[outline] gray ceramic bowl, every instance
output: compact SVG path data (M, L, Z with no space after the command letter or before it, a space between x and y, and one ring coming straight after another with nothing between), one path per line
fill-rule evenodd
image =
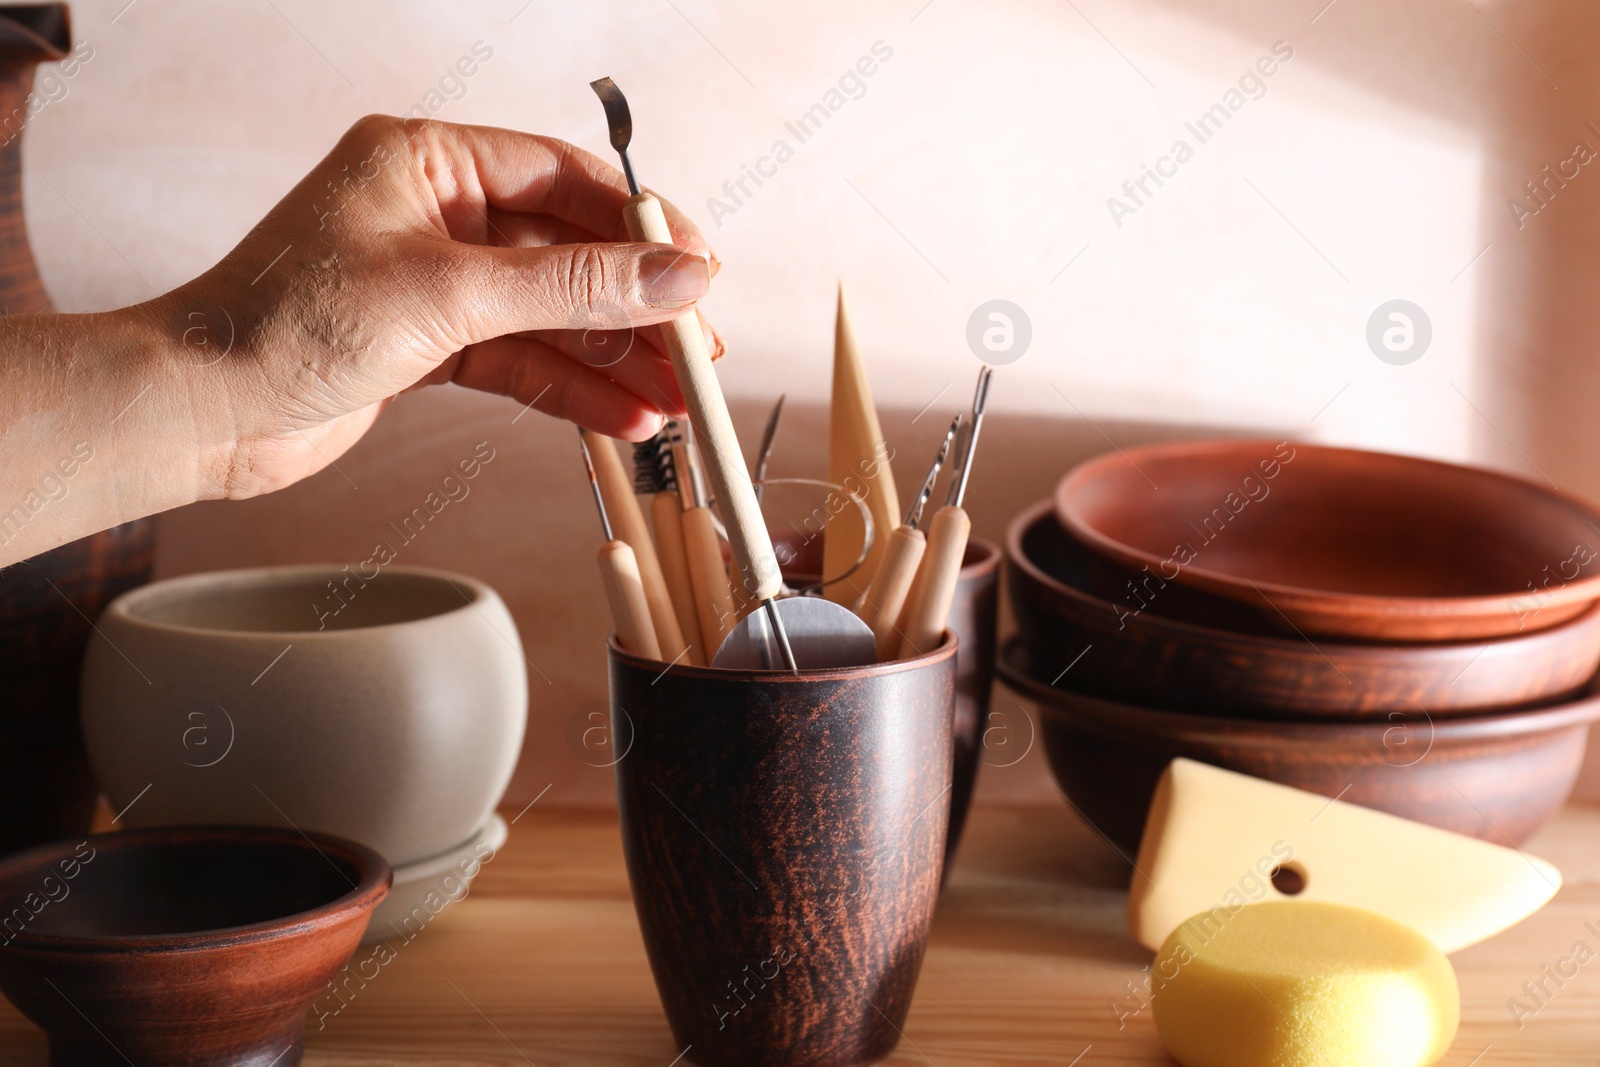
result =
M206 573L159 582L121 596L101 615L83 667L82 718L91 765L122 825L133 827L205 823L277 825L347 837L379 851L396 867L438 855L470 841L486 825L511 777L523 739L527 704L525 665L515 625L502 600L486 585L465 575L390 565L370 579L330 566L295 566Z

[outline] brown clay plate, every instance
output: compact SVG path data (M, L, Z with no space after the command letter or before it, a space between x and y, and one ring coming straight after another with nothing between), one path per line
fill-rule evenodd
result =
M1600 605L1559 626L1513 636L1465 642L1382 644L1316 639L1268 627L1241 603L1131 573L1085 548L1056 522L1051 501L1044 500L1015 517L1007 537L1007 584L1019 631L1038 670L1048 679L1063 673L1075 689L1139 705L1239 717L1289 719L1386 719L1392 712L1427 713L1439 718L1526 706L1570 697L1584 688L1600 666Z
M1104 454L1071 470L1055 489L1055 512L1063 526L1090 549L1133 569L1245 603L1263 618L1308 635L1391 641L1447 641L1502 636L1552 627L1582 613L1600 598L1600 510L1551 488L1496 472L1398 455L1262 440L1233 440L1151 445Z
M1549 707L1437 721L1422 713L1402 714L1377 722L1267 722L1149 709L1087 695L1068 688L1070 675L1055 686L1035 668L1021 644L1013 641L998 656L998 675L1008 687L1037 705L1046 754L1059 787L1072 808L1129 856L1136 855L1152 794L1163 769L1173 758L1185 757L1505 845L1523 843L1559 810L1575 784L1583 759L1589 726L1600 714L1600 691L1589 689L1571 701Z

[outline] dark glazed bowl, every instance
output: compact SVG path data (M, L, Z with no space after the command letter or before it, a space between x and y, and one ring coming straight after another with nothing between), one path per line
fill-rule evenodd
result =
M943 865L950 789L956 641L948 638L942 648L916 659L795 675L677 666L666 669L609 645L612 724L623 845L638 918L661 999L675 1038L701 1067L853 1067L886 1057L898 1042L922 961Z
M290 1067L300 1061L307 1008L356 949L371 911L388 891L391 870L376 852L340 838L264 828L186 827L112 833L27 850L0 863L0 990L22 1013L48 1032L53 1067L123 1067L130 1063L183 1067L230 1065Z
M1273 624L1288 623L1306 633L1365 640L1438 641L1477 639L1543 629L1579 615L1600 598L1600 511L1578 499L1502 473L1404 456L1282 442L1230 440L1151 445L1103 455L1079 465L1062 479L1055 493L1057 519L1095 553L1139 571L1146 567L1168 581L1236 599Z
M1032 674L1023 645L1013 640L999 656L999 675L1007 685L1038 705L1047 755L1057 783L1077 812L1130 857L1136 853L1155 786L1167 763L1181 756L1505 845L1520 845L1557 813L1572 789L1583 759L1589 725L1600 716L1600 693L1592 688L1574 702L1553 707L1434 722L1419 714L1375 722L1259 722L1153 710L1094 697L1053 686Z
M1007 583L1019 629L1039 674L1050 679L1067 666L1073 689L1141 705L1253 718L1298 719L1382 718L1392 710L1444 718L1570 698L1583 690L1600 666L1600 606L1556 627L1512 637L1466 642L1392 645L1356 644L1284 635L1254 619L1242 604L1142 578L1129 593L1129 573L1096 556L1059 526L1048 499L1018 515L1007 533Z

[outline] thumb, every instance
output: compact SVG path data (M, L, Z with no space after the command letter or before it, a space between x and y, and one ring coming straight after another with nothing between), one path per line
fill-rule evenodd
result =
M465 325L473 343L524 330L615 329L655 324L677 317L709 291L710 271L706 259L672 246L640 243L600 242L521 248L451 245L448 264L435 274L446 282L445 302L455 320Z

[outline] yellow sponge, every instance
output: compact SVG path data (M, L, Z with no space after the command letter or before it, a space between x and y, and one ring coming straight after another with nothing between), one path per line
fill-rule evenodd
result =
M1393 920L1359 908L1313 901L1274 901L1203 913L1188 920L1168 937L1154 965L1153 1015L1160 1038L1172 1056L1187 1067L1425 1067L1440 1058L1451 1044L1459 1022L1460 1003L1457 982L1449 961L1428 938Z

